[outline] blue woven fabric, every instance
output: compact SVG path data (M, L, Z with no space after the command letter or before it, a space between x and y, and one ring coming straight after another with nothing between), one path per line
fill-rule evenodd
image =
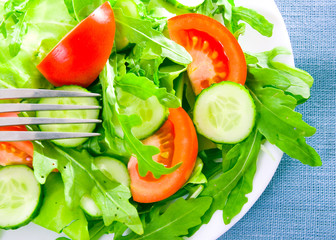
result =
M314 147L322 158L323 166L318 168L314 168L303 165L285 155L274 177L266 190L250 211L230 230L218 239L222 240L229 239L268 239L312 239L331 240L336 239L336 133L336 56L336 0L275 0L282 14L288 29L294 52L296 66L309 72L315 79L311 99L303 105L296 109L303 114L304 120L317 128L317 133L307 141Z

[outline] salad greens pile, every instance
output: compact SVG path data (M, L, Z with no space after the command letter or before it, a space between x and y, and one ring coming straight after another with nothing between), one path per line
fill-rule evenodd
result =
M118 7L119 0L110 0L115 15L116 29L122 29L122 33L117 31L116 39L122 34L129 42L128 47L119 51L114 47L107 64L97 80L88 89L103 96L99 100L102 107L101 118L104 122L95 129L101 136L89 139L83 146L75 148L64 148L47 141L34 143L34 172L37 179L43 185L44 199L39 213L33 222L56 232L63 232L72 239L97 239L107 233L114 233L114 239L181 239L194 233L204 224L209 222L214 212L222 209L224 222L228 224L240 211L247 201L246 194L251 192L259 152L265 140L277 146L291 157L311 166L321 166L321 159L315 150L306 143L305 138L314 135L315 129L303 121L301 114L294 111L295 107L309 99L313 79L308 73L274 60L277 56L291 53L281 47L262 53L245 53L248 69L246 87L255 101L257 112L256 126L248 138L237 144L214 144L203 137L199 138L199 157L192 177L182 189L166 200L151 204L133 203L129 188L107 178L93 163L94 156L106 155L114 157L126 163L132 154L138 158L140 175L145 175L149 170L156 178L174 171L180 166L166 168L151 158L160 151L157 147L145 145L133 135L131 129L142 122L138 115L129 115L119 100L118 92L124 91L143 101L154 95L162 105L169 108L175 108L181 105L189 114L193 111L195 97L185 71L192 58L184 48L167 38L167 19L172 15L187 12L196 12L221 20L237 39L243 35L247 24L266 37L272 36L273 25L254 10L235 6L234 0L206 0L199 6L193 9L180 9L162 0L134 0L138 17L129 16L127 10ZM78 23L105 1L99 0L0 0L0 32L0 88L53 88L39 72L35 67L58 41ZM102 219L92 219L86 216L79 206L81 197L89 193L103 214ZM52 172L56 167L60 173Z

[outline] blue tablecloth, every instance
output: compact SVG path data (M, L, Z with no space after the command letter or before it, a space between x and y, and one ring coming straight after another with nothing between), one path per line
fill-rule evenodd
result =
M303 105L296 109L303 114L304 120L317 128L317 133L307 141L317 150L323 160L323 167L314 168L303 165L285 155L282 160L278 169L267 189L249 212L229 231L218 239L259 239L313 239L336 240L336 131L335 127L336 121L336 36L336 0L275 0L282 14L288 29L294 52L296 66L307 71L316 79L313 86L311 99Z

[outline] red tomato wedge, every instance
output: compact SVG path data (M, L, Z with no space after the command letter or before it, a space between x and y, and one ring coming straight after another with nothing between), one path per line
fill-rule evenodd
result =
M193 59L192 63L187 68L188 73L194 92L197 95L204 89L215 83L223 81L231 81L245 85L247 70L245 56L238 42L229 30L219 22L207 16L193 13L176 16L168 20L168 27L170 38L177 43L183 46L189 53Z
M41 62L37 67L47 80L56 86L71 85L77 85L85 87L89 86L98 76L104 67L112 50L114 40L115 28L114 14L109 2L105 2L64 37L54 48Z
M32 167L33 152L33 144L29 141L22 141L20 142L0 142L0 165L5 166L7 165L24 164L30 167ZM27 131L26 127L24 126L12 126L8 127L0 127L0 131ZM17 113L0 113L0 117L17 117Z
M161 176L159 179L155 179L151 173L144 177L141 177L138 171L138 165L137 160L134 156L129 160L128 168L130 173L131 183L131 192L135 201L143 203L149 203L159 201L167 198L180 189L189 178L193 170L198 152L198 145L196 132L193 124L187 113L181 108L170 109L170 114L167 121L164 124L154 135L144 140L143 143L149 145L154 145L160 149L160 153L153 157L154 160L163 164L167 167L171 167L179 163L182 163L180 167L175 171L169 174Z

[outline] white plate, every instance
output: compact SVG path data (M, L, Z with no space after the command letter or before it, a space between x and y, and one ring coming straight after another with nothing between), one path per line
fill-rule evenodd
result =
M204 239L211 240L215 240L227 231L237 222L242 218L258 199L265 189L271 180L278 166L282 156L282 152L276 147L266 142L259 155L256 174L253 183L253 191L248 196L248 201L244 206L242 210L232 221L229 225L224 225L221 211L217 211L213 216L209 224L202 226L198 232L190 238L193 240L199 240ZM240 5L257 10L260 13L267 19L274 24L274 32L271 38L262 37L260 34L248 27L247 30L247 34L240 39L240 43L244 51L257 52L269 50L280 45L286 47L290 50L292 50L288 34L284 22L274 0L236 0L236 5ZM17 230L12 230L4 231L1 237L2 240L24 239L27 240L53 240L61 236L60 235L48 230L34 224L30 224ZM294 60L292 55L280 59L281 61L294 66ZM108 239L107 236L103 239Z

